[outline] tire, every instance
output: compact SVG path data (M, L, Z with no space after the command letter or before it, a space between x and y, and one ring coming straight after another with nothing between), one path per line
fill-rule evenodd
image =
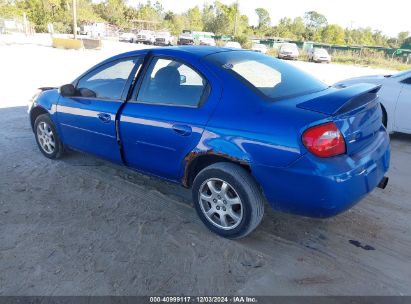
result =
M34 124L34 132L37 144L42 154L48 158L53 159L57 159L61 157L64 151L64 148L54 124L50 118L48 114L42 114L37 117Z
M220 162L209 166L200 171L194 180L192 190L192 198L198 215L207 228L220 236L231 239L238 239L247 236L258 226L262 219L264 212L264 198L257 184L254 180L250 173L241 167L232 163Z

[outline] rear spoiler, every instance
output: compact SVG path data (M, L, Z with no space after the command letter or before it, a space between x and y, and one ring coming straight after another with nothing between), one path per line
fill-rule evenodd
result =
M336 115L353 110L354 109L365 105L371 102L377 98L377 94L381 87L381 85L369 84L362 83L346 87L333 87L331 92L321 96L299 104L296 106L299 108L305 109L329 115Z

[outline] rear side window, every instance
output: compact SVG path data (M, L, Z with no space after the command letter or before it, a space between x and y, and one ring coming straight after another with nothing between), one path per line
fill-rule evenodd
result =
M167 105L182 106L197 107L201 101L208 83L199 73L189 66L174 60L162 58L154 58L150 64L144 78L137 98L137 102L161 105Z
M218 66L236 77L258 93L263 95L271 99L278 99L312 93L326 89L328 86L306 73L280 60L258 53L247 51L230 51L212 54L206 57L206 60Z

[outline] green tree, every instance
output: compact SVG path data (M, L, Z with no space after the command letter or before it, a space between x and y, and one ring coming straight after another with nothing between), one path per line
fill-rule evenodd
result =
M94 10L93 5L91 0L77 0L77 19L80 24L84 22L98 22L103 20ZM71 24L71 14L68 19ZM68 13L67 9L66 11L65 9L65 13Z
M219 1L215 1L214 5L210 6L206 3L203 9L203 19L204 29L207 31L213 32L217 35L230 34L235 34L240 35L248 31L248 19L245 15L240 15L236 2L230 5L226 5Z
M328 25L323 28L321 34L321 41L329 44L344 44L345 40L345 33L344 29L340 26L335 24L330 24L332 25Z
M271 18L269 12L264 8L259 8L255 9L255 11L258 16L258 27L261 29L265 29L269 27L271 23Z
M183 30L188 28L189 26L189 22L186 16L184 15L175 14L171 12L167 12L165 15L165 18L163 22L163 27L169 29L172 35L178 36Z
M194 31L202 31L204 26L201 12L198 6L195 6L195 7L188 10L186 14L188 21L190 29Z
M293 34L296 40L303 40L305 36L306 31L306 27L304 21L302 17L296 17L292 22L290 25L290 30Z
M126 6L124 0L105 0L105 1L97 5L96 10L96 11L102 18L103 19L109 23L112 24L122 27L125 25L125 21L124 17L126 9Z
M21 16L23 14L23 10L18 7L13 3L10 3L4 0L0 0L0 17L5 18L12 18L17 16Z
M323 15L315 11L310 11L305 13L304 18L305 22L307 27L313 29L319 29L327 25L328 23L327 18Z
M321 38L321 32L322 28L326 26L328 23L327 18L323 15L315 11L310 11L305 13L304 18L306 29L305 38L308 40L319 41Z
M398 47L402 45L407 38L410 37L410 32L408 31L403 31L398 34L397 38L398 44L397 42Z
M292 25L292 19L287 17L280 19L279 23L273 28L272 35L275 36L283 38L296 39L296 38L295 34L291 31Z
M387 44L388 38L382 34L382 31L378 30L374 30L372 35L373 39L373 45L380 46L388 46L388 42Z

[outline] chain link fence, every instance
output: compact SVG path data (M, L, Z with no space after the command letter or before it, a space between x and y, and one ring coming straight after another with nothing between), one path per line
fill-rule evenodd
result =
M22 16L6 17L0 16L0 34L7 34L18 33L33 34L34 32L34 28L27 19L26 19Z

